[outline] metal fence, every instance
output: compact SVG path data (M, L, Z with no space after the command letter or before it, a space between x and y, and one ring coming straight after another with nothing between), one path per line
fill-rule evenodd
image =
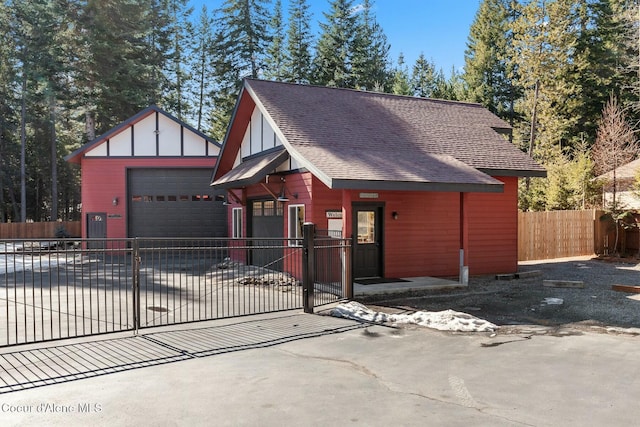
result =
M350 240L311 235L311 250L303 245L304 241L289 239L108 239L10 240L0 241L0 346L4 346L114 332L165 325L303 308L310 313L315 306L336 301L350 295ZM313 256L305 268L305 253Z

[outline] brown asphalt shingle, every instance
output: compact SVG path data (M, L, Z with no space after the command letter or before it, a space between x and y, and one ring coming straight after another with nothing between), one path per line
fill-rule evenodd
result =
M256 102L261 105L284 136L293 157L297 154L312 164L317 171L332 179L462 183L489 184L496 181L473 168L495 175L544 176L545 170L493 129L509 130L509 125L480 105L342 89L255 80L247 80L245 84Z

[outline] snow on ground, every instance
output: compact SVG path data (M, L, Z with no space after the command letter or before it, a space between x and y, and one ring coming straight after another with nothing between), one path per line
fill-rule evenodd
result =
M380 312L376 312L357 302L352 302L342 303L330 311L332 316L376 323L409 324L414 324L444 331L473 332L493 332L499 327L487 321L468 314L451 310L446 310L438 312L433 312L419 311L412 314L388 314Z
M63 255L55 253L44 253L41 255L32 255L30 250L24 251L22 246L18 244L8 243L0 243L0 274L5 274L26 271L45 269L54 266L64 264L73 260L73 258L68 258Z

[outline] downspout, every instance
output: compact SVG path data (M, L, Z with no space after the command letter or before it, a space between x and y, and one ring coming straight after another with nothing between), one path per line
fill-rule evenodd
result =
M467 197L465 193L461 192L460 195L460 209L459 224L460 228L459 255L459 282L461 285L468 286L469 280L468 255L468 219L465 207L465 200Z

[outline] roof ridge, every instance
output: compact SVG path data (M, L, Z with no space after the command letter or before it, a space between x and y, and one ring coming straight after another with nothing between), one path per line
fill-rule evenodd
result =
M253 82L294 86L316 89L323 89L354 92L369 96L380 96L394 98L406 99L411 100L447 104L454 104L480 108L486 108L479 103L466 101L450 100L435 98L430 98L407 95L396 94L352 88L337 87L303 83L289 82L252 78L245 78L246 81Z

